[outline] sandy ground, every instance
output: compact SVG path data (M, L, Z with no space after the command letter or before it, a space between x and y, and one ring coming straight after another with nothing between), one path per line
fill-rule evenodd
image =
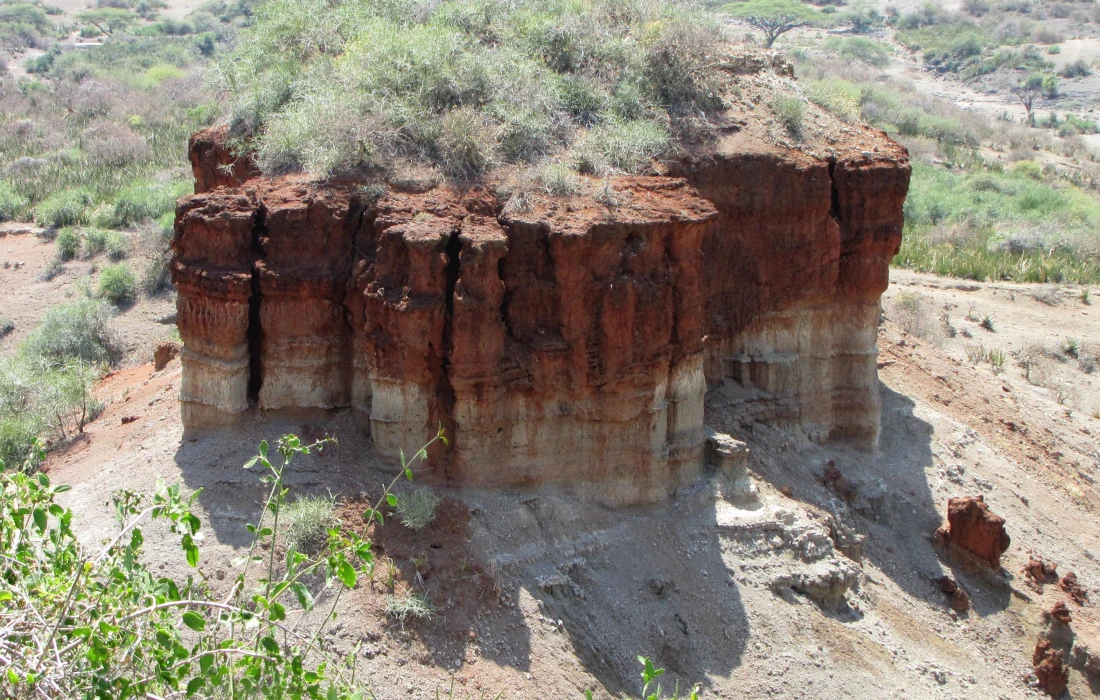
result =
M94 291L97 283L96 270L111 262L103 254L91 260L77 259L64 263L62 272L51 280L45 280L42 274L56 255L56 244L31 233L5 234L5 228L0 227L0 318L11 318L15 324L14 330L0 339L0 352L9 352L36 327L46 310L53 306L78 299L86 288ZM125 358L121 365L126 366L151 360L153 350L158 342L170 339L175 335L175 293L166 292L152 298L141 296L135 304L119 310L113 324L115 342ZM33 227L8 224L6 230L36 231ZM141 260L136 259L129 262L137 275L140 271Z
M635 655L646 654L668 669L667 684L701 682L704 697L1038 698L1026 681L1042 612L1066 597L1055 586L1029 587L1019 572L1032 551L1056 562L1100 596L1100 531L1096 527L1100 465L1099 421L1029 384L1008 361L1003 372L967 361L960 330L988 333L963 319L972 302L995 317L996 342L1009 350L1026 341L1079 336L1084 342L1100 341L1100 319L1070 288L1054 306L1033 299L1034 287L967 283L897 270L887 300L901 292L919 292L948 310L961 335L928 343L886 319L880 335L882 432L879 451L871 455L837 445L819 446L762 425L733 425L720 386L708 395L707 424L747 441L758 500L729 502L716 479L703 481L657 508L609 510L546 493L448 491L436 522L416 536L393 522L373 534L382 556L395 562L397 587L424 593L438 609L433 620L399 625L384 616L385 581L364 582L341 601L329 641L333 650L358 652L359 673L381 698L430 698L454 676L461 697L577 698L590 687L600 699L638 690ZM261 439L289 431L312 436L335 431L340 444L295 466L290 478L294 493L329 492L341 499L340 515L347 526L363 529L360 512L387 477L369 455L369 442L340 414L328 422L286 421L259 414L220 435L184 436L178 419L179 364L175 361L159 374L143 364L107 377L99 391L109 407L79 442L50 456L51 478L75 485L67 497L90 544L118 527L104 505L116 487L151 490L159 478L203 490L199 498L206 536L201 572L218 591L234 576L230 558L246 544L245 524L256 518L263 497L257 475L239 468ZM829 609L775 585L778 579L814 566L798 553L832 517L866 537L857 585L840 609ZM1013 542L998 573L983 573L937 552L930 539L951 497L980 494L1005 518ZM173 540L153 527L149 555L177 576L187 573ZM972 599L969 613L953 613L935 581L946 573L956 576ZM822 484L823 467L830 459L857 488L855 499L843 500ZM1100 642L1097 609L1070 604L1078 637ZM1094 697L1100 689L1098 681L1073 670L1070 697ZM1073 370L1081 394L1091 392L1093 376Z

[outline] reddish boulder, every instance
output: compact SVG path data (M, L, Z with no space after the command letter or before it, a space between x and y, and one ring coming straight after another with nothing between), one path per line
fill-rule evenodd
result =
M1029 583L1041 588L1042 584L1053 583L1058 580L1057 569L1057 564L1046 561L1040 557L1029 556L1029 560L1023 568L1022 572L1029 581Z
M968 610L970 606L970 601L969 596L962 588L955 579L945 576L940 579L940 586L942 591L947 594L950 607L957 612L964 612Z
M1050 610L1045 613L1044 617L1062 624L1069 625L1072 621L1072 617L1070 612L1064 601L1057 601Z
M1088 600L1088 591L1080 585L1075 572L1067 572L1060 582L1060 588L1070 596L1073 601L1079 605L1084 605Z
M1000 568L1000 558L1010 545L1010 538L1004 527L1005 520L991 512L985 503L982 495L974 497L950 498L948 504L948 525L937 530L937 535L947 544L954 545L986 562L994 569Z
M1066 691L1068 683L1068 670L1065 664L1063 651L1052 648L1051 641L1041 639L1037 642L1033 655L1034 672L1041 687L1052 697L1061 697Z

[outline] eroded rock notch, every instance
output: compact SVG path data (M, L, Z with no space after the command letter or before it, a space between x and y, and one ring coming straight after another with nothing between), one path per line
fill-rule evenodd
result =
M430 461L438 479L467 485L552 484L614 503L655 500L699 476L704 460L704 401L708 388L719 388L731 410L819 439L841 439L872 448L879 426L875 338L879 295L886 289L889 260L898 250L909 171L905 150L867 128L858 149L839 149L829 160L734 138L715 154L674 164L671 176L614 178L617 203L533 195L524 207L506 207L488 188L392 187L380 197L355 183L316 182L304 176L216 180L217 164L228 161L216 130L191 140L198 192L178 204L172 271L179 293L179 329L184 342L183 420L189 430L224 424L254 406L266 411L352 408L383 459L413 452L443 423L452 445Z

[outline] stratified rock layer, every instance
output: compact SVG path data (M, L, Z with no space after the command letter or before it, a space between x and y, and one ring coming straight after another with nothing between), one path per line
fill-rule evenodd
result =
M904 150L869 128L863 134L876 150L845 151L827 160L732 138L705 158L677 163L672 176L617 178L612 205L584 196L561 198L533 195L524 207L506 206L486 190L434 187L370 196L355 183L318 183L302 176L223 181L201 155L227 160L216 135L196 135L192 152L199 193L180 201L174 244L184 368L184 420L188 429L224 423L253 405L266 410L353 408L384 459L414 453L442 424L451 442L429 460L435 477L450 483L483 486L552 484L611 503L653 501L699 476L704 462L704 400L708 386L720 385L745 417L803 431L813 439L842 439L871 448L877 439L879 411L875 372L877 303L887 284L887 267L899 244L909 169Z

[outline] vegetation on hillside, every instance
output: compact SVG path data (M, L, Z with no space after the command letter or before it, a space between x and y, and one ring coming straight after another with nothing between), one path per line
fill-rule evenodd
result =
M959 109L945 100L929 97L882 76L877 70L889 54L864 37L831 37L815 45L813 59L802 48L795 51L806 97L848 122L862 120L879 127L908 147L914 164L911 185L905 208L906 224L902 247L893 264L926 272L977 279L1094 284L1100 282L1100 242L1095 233L1100 222L1100 169L1078 134L1096 133L1096 123L1071 113L1045 112L1033 104L1034 126L990 119ZM1020 82L1030 81L1043 96L1057 89L1052 77L1030 72ZM1044 154L1072 160L1076 167L1062 168L1053 163L1039 164Z
M90 386L118 356L107 325L114 306L127 306L141 291L152 296L165 288L167 249L176 199L192 190L185 149L190 133L214 121L218 113L212 95L203 86L202 73L212 55L232 44L251 16L254 0L219 0L207 3L181 23L160 19L156 11L167 6L157 0L116 0L67 18L60 10L36 1L0 3L0 37L9 48L32 47L46 52L23 61L28 77L0 80L0 220L34 221L47 229L45 236L54 240L57 257L42 274L45 281L64 273L68 261L105 256L116 264L99 266L98 279L79 282L80 297L49 310L36 330L0 362L0 460L21 465L39 437L47 447L61 444L78 434L99 409ZM74 32L93 45L78 50L59 42Z
M381 3L370 0L274 0L258 7L253 25L219 65L224 83L232 95L232 126L242 148L253 149L266 172L302 170L326 174L348 168L383 166L402 159L435 164L451 175L473 175L504 163L535 163L554 158L581 171L634 170L666 151L677 137L695 138L707 127L707 116L722 108L722 82L712 59L719 37L718 22L686 0L671 2L652 0L541 1L456 0L443 4L406 0Z
M22 464L34 451L35 441L41 438L51 442L62 441L82 432L85 424L96 416L101 406L94 396L91 385L106 364L115 359L116 351L108 326L111 310L102 302L90 298L50 308L40 324L20 345L14 354L0 359L0 460L10 464Z

